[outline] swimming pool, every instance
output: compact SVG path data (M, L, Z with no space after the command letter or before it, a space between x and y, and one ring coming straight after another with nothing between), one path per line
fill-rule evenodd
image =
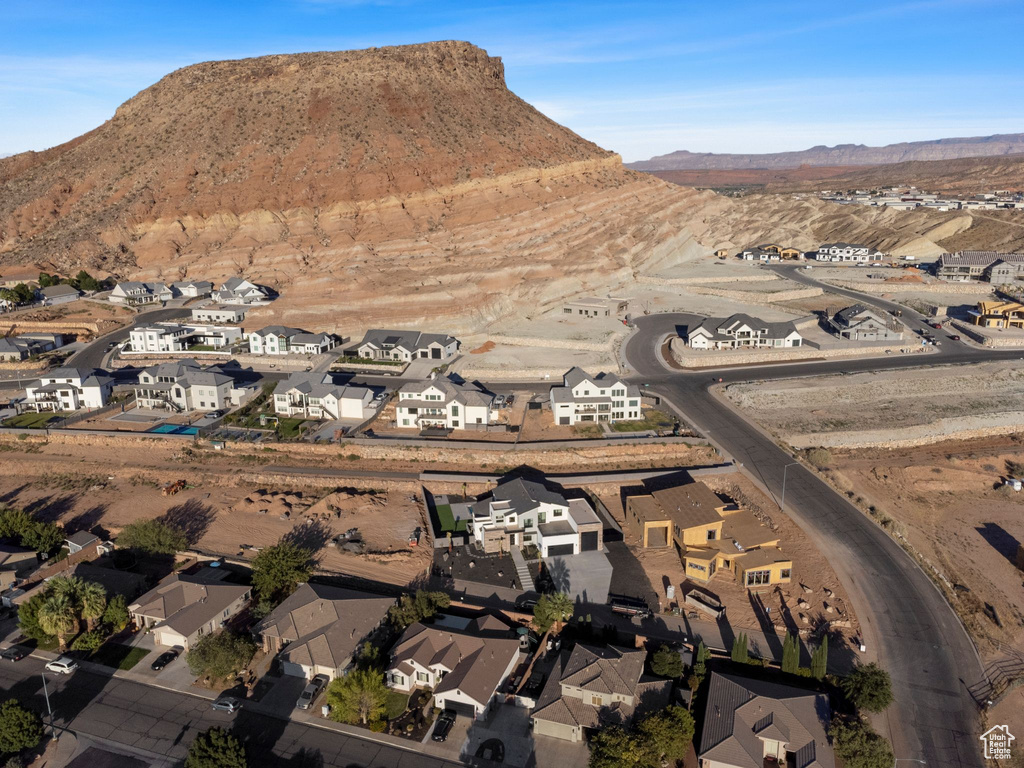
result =
M196 435L200 430L196 427L168 424L162 424L147 431L151 433L183 435Z

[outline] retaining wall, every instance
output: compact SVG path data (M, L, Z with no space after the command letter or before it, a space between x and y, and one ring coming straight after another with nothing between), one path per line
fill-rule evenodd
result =
M728 366L773 363L818 359L852 358L873 355L884 355L888 349L891 353L898 353L902 349L911 349L906 354L927 354L934 351L935 347L921 348L906 342L849 348L828 349L812 348L807 346L790 349L773 349L761 351L711 351L704 353L689 348L683 339L676 337L669 344L674 360L684 368L708 368Z

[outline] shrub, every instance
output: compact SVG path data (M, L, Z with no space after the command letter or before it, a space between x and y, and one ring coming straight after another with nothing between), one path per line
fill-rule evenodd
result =
M651 667L652 671L657 675L668 678L678 678L682 676L684 667L681 656L678 652L667 645L662 645L654 654L652 658Z
M389 618L394 626L400 630L404 629L414 623L432 617L442 608L447 608L450 604L450 597L444 592L435 591L417 590L414 595L403 595L397 604L389 609Z
M185 763L185 768L247 768L247 762L245 750L240 741L230 732L218 727L213 727L198 735L191 745Z
M864 665L857 665L840 683L840 687L852 703L859 709L874 713L879 713L885 710L893 701L893 693L889 674L875 663Z
M108 602L102 617L102 622L115 632L122 631L127 624L130 618L125 597L122 595L115 595Z
M873 731L869 725L861 721L857 720L847 722L837 718L833 722L830 732L836 757L840 758L845 768L890 768L894 763L894 755L888 741Z
M9 699L0 706L0 753L19 753L24 750L36 747L42 739L43 733L42 721L38 714L24 707L16 699Z
M179 530L158 520L141 520L127 524L116 540L119 547L157 554L174 554L186 548L188 544L186 536Z
M245 668L251 660L256 650L256 643L251 639L225 630L202 638L186 655L186 660L192 673L198 676L207 675L216 678L225 678Z
M827 449L820 447L816 447L807 450L805 455L808 462L817 469L822 470L829 468L832 463L832 455Z
M71 650L84 651L91 653L98 649L106 641L102 633L94 630L85 632L79 635L71 644Z

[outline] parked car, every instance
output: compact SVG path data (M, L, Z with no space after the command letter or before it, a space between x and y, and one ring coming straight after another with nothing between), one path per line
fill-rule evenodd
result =
M432 735L432 740L436 742L444 742L447 738L455 722L456 714L453 710L445 709L438 717Z
M28 649L20 646L13 646L0 653L0 658L16 662L21 660L28 655Z
M241 707L241 702L238 698L232 697L224 697L217 700L213 703L211 708L216 711L221 711L231 713L233 713Z
M155 671L159 671L163 669L167 666L179 656L179 651L172 649L161 654L151 665L151 669Z
M510 407L514 404L515 396L511 394L506 396L505 403L505 407Z
M538 600L537 596L521 595L515 601L515 608L520 611L532 613L538 604Z
M317 674L310 682L301 693L297 701L296 706L298 709L305 710L310 708L317 697L326 686L329 681L328 675L323 674Z
M940 329L942 328L942 324L937 322L933 322L928 324L933 328L936 329Z
M498 409L504 408L506 404L506 395L497 395L494 400L494 407Z
M61 674L70 674L80 667L77 661L67 656L62 656L57 659L50 662L45 665L45 670Z
M961 339L960 335L958 335L954 334L949 336L950 339L956 341L961 341Z

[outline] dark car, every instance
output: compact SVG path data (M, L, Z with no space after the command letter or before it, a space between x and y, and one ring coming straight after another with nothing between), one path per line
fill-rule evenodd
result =
M151 664L151 669L155 671L159 671L163 669L167 666L179 656L179 651L175 650L171 650L163 653Z
M538 599L536 596L522 595L516 599L515 604L516 609L525 613L533 613L538 603Z
M954 334L949 336L950 339L956 341L960 341L961 339L960 335L958 335Z
M433 731L432 740L436 742L444 742L447 738L455 722L456 714L453 710L446 709L439 715Z
M328 675L318 673L304 689L297 700L296 707L303 710L309 709L321 691L325 688L329 681Z
M12 661L20 661L28 655L28 649L18 646L13 646L0 653L0 658Z

